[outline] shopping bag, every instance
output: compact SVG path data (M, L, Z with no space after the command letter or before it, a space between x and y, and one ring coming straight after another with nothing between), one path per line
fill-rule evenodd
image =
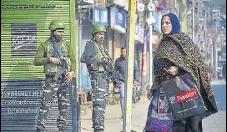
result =
M165 92L171 108L173 117L173 120L180 120L193 116L198 115L206 111L207 109L205 105L201 95L194 80L190 74L186 73L186 74L181 75L174 78L166 81L163 83L162 84L163 89Z
M172 126L172 115L171 110L169 107L169 103L164 92L162 88L159 88L153 91L153 96L149 106L147 117L146 125L145 126L145 130L159 132L171 132Z

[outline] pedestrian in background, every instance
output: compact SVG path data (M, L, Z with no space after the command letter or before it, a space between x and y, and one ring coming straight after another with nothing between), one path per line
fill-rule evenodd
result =
M217 107L214 99L213 93L204 61L202 59L199 49L196 44L194 44L192 40L189 36L182 32L180 32L180 23L176 15L172 13L168 13L162 17L161 22L161 28L163 35L163 37L155 54L153 62L154 66L154 81L152 86L147 95L150 100L152 95L156 95L158 91L161 93L159 89L163 83L167 80L171 79L177 75L182 75L188 72L192 76L196 83L199 89L200 93L203 97L203 100L207 108L207 111L200 115L195 116L185 119L177 121L165 120L159 121L157 118L156 124L149 124L149 118L153 115L149 111L154 108L150 105L149 107L147 121L145 129L148 132L202 132L202 119L212 114L217 112ZM154 130L154 126L158 124L164 126L163 131ZM162 106L168 105L168 101L166 101ZM162 107L159 104L158 107ZM169 109L166 110L169 112Z
M36 132L44 132L45 130L45 125L47 121L49 115L49 111L51 108L53 100L54 99L52 98L57 96L58 100L58 104L59 114L57 121L57 127L59 128L59 132L66 132L67 118L68 106L69 108L70 102L69 98L70 99L67 95L68 94L71 87L71 82L73 75L75 71L76 62L75 61L75 55L72 49L73 49L69 43L63 39L65 26L63 22L60 20L54 20L50 22L49 29L51 32L51 36L44 42L39 45L34 61L34 65L37 66L44 66L44 71L46 75L44 88L43 95L38 117L37 120ZM65 67L66 73L62 75L56 80L53 79L56 74L59 70L63 68L62 63L60 59L64 59L65 63L66 63L67 67ZM58 55L56 50L55 50L54 46L58 46L60 51L61 52L62 52L60 56Z
M112 61L105 47L104 46L104 40L106 32L106 30L105 26L99 25L93 25L91 32L92 36L93 36L91 40L86 43L85 49L81 57L81 62L86 64L90 77L92 88L92 104L93 108L92 113L92 120L93 124L94 132L103 132L104 130L104 119L107 100L109 88L109 83L112 81L115 85L119 85L117 80L111 80L112 78L107 70L106 66L112 66L113 69L110 70L114 70L113 62Z
M122 47L121 50L121 55L120 57L116 59L115 63L115 67L116 71L118 71L120 74L120 79L121 83L120 90L120 101L122 113L122 116L121 116L123 119L124 111L124 91L126 71L126 50L127 52L126 48ZM135 86L139 85L137 84L139 80L139 71L138 62L137 64L135 60L133 73L133 85Z

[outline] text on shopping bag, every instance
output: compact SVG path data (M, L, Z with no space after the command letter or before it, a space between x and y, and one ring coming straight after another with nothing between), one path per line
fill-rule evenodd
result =
M178 94L176 94L176 99L177 103L186 102L193 99L197 98L199 96L197 91L196 88L191 88L193 89L182 92Z

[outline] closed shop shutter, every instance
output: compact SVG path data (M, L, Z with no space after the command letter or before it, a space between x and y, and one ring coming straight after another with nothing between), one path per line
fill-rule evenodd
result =
M42 66L34 66L33 63L37 48L41 42L43 42L50 36L50 32L48 29L49 23L54 19L59 19L63 21L66 26L64 38L70 42L70 0L2 0L1 3L1 115L1 132L31 132L35 131L35 125L39 110L42 95L45 75ZM56 119L58 115L57 100L58 99L54 98L48 121L46 126L48 131L57 131L56 123ZM68 118L68 124L67 131L72 132L72 111L70 107Z

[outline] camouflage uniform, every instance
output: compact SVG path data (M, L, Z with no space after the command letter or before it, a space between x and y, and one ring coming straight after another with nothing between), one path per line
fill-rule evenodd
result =
M93 105L92 118L93 125L92 127L96 130L103 130L104 128L104 118L106 106L108 94L109 83L106 75L102 72L101 73L95 72L96 73L91 73L91 77L92 91L92 107Z
M36 131L40 132L45 130L45 124L47 120L49 115L49 111L51 107L53 102L53 98L56 97L58 98L58 105L59 115L57 121L57 128L58 126L60 132L65 132L65 128L67 124L67 116L68 108L70 104L70 97L68 96L71 86L71 82L67 83L68 84L64 83L64 79L65 77L63 74L56 82L53 78L58 71L59 71L61 67L60 65L56 65L48 61L47 57L53 57L57 58L60 56L57 56L56 52L53 47L53 44L56 44L56 40L52 35L48 40L40 45L37 51L35 61L34 59L34 63L37 67L38 66L44 65L44 71L46 75L45 83L43 91L43 95L40 108L39 113L37 120ZM60 47L64 60L66 60L67 65L66 70L67 68L67 72L72 71L74 71L75 67L75 60L72 49L69 44L65 40L57 41L57 42L60 46ZM58 25L57 24L62 22L57 21L56 27L50 28L54 24L50 25L49 29L55 29ZM51 22L56 22L55 20Z
M70 86L71 88L70 84L66 84L62 83L62 80L58 80L56 83L53 79L53 77L47 77L45 80L45 84L43 93L43 97L41 103L41 105L39 113L37 120L37 126L36 126L38 130L36 131L44 131L45 129L45 124L47 120L49 115L49 111L52 106L53 100L53 98L57 96L58 100L58 104L59 114L57 121L57 127L59 128L60 132L64 132L67 122L67 116L68 108L70 104L69 102L70 100L69 96L66 96L66 94L69 94Z
M93 37L93 39L87 42L85 48L85 49L81 57L81 61L82 63L86 63L88 71L90 75L91 82L92 88L92 103L93 107L92 116L92 120L93 124L94 132L99 132L104 130L104 118L107 100L108 94L109 85L110 81L110 77L108 73L103 66L103 58L109 58L109 56L105 49L104 49L102 41L101 43L97 42ZM92 35L95 35L95 33L100 32L106 32L106 31L105 27L98 25L94 25L92 31Z

